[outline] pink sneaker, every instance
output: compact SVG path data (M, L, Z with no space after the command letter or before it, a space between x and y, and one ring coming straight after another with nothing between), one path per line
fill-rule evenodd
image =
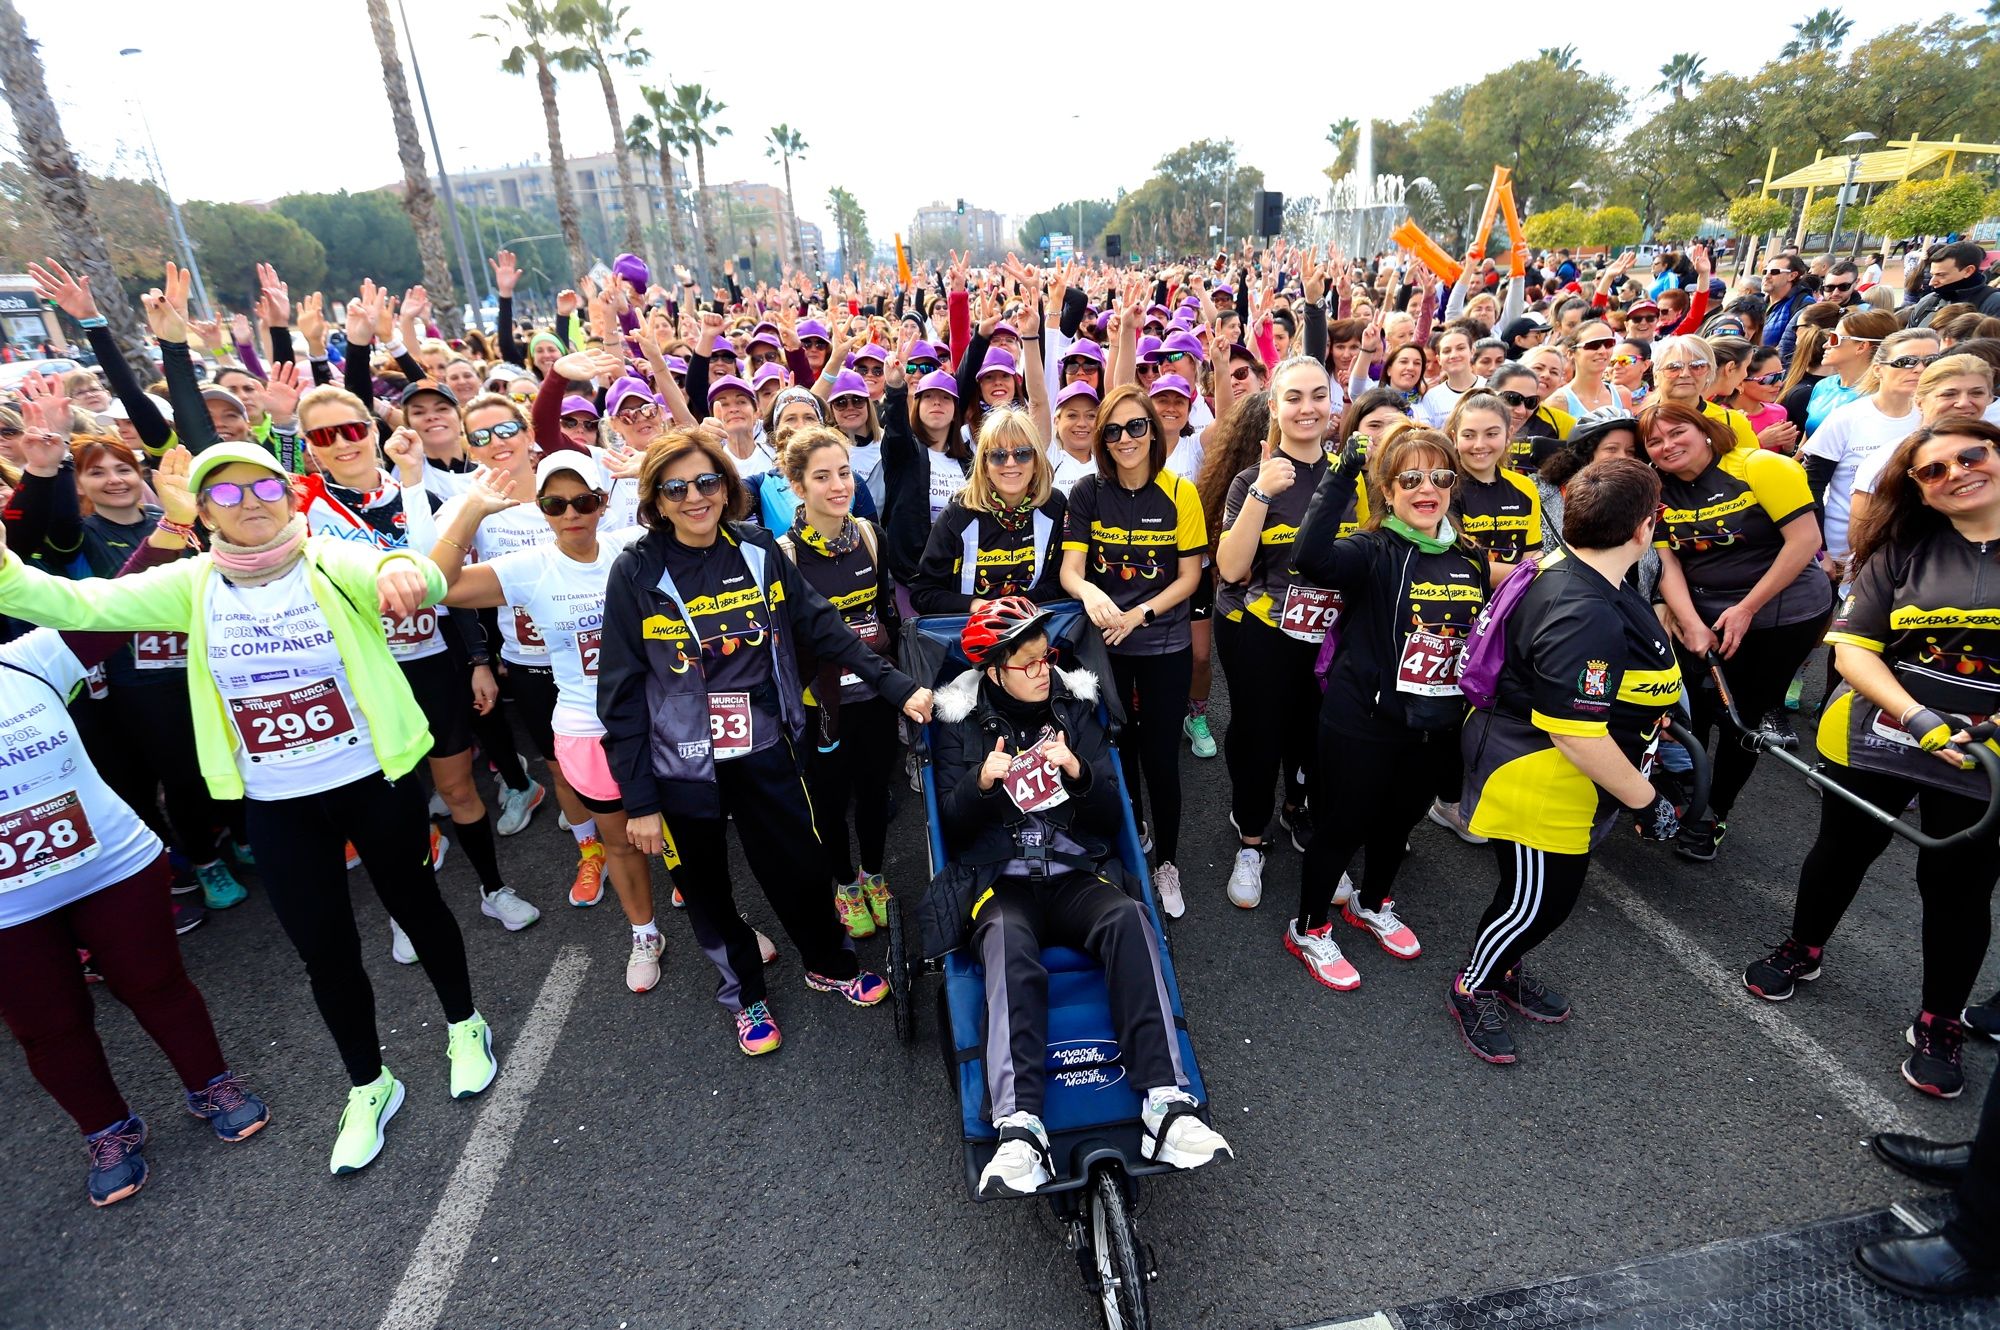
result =
M1355 967L1347 961L1332 934L1333 925L1331 919L1316 928L1300 932L1297 919L1289 923L1285 949L1301 961L1316 981L1337 991L1350 991L1358 987L1361 981Z
M864 970L851 979L838 980L809 971L805 972L805 981L809 987L819 991L837 992L854 1005L868 1008L879 1003L888 995L887 983L879 976Z
M1421 946L1414 932L1398 918L1394 911L1394 900L1385 900L1378 911L1370 911L1360 906L1357 899L1343 906L1343 915L1351 925L1371 932L1385 951L1401 959L1413 959L1421 954Z

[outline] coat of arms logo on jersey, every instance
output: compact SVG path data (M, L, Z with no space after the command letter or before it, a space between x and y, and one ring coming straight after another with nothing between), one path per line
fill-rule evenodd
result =
M1601 660L1587 660L1580 676L1578 687L1581 695L1593 698L1604 698L1608 689L1608 662Z

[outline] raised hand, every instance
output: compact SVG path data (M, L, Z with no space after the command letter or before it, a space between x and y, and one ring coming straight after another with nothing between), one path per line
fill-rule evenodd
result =
M346 339L351 346L365 347L373 343L386 292L371 279L365 277L356 296L347 302L345 325Z
M193 454L184 446L177 445L163 454L152 477L153 488L161 503L166 519L182 525L193 525L197 514L197 505L187 483L193 464Z
M483 517L518 505L521 501L510 496L511 476L494 468L482 467L476 471L470 484L464 492L466 501Z
M288 286L281 279L272 265L260 262L256 268L261 295L257 307L259 318L269 327L281 327L289 324L292 312Z
M307 385L300 383L298 368L294 362L286 361L273 365L263 395L274 426L289 427L296 423L297 404Z
M416 323L419 337L423 332L423 326L428 320L431 310L431 302L426 288L419 284L408 289L402 301L400 318L403 323Z
M31 429L39 427L59 436L67 436L72 430L70 401L64 391L61 378L54 375L35 373L25 377L17 388L23 400L22 413L24 421Z
M404 484L415 484L423 475L426 459L421 440L413 430L406 427L395 431L383 446L384 452L396 467L399 480Z
M27 270L40 297L53 303L65 313L78 320L99 317L99 311L90 289L90 280L87 275L80 278L73 277L55 259L45 259L42 264L28 263Z
M140 298L150 331L158 341L165 343L186 344L189 336L185 321L160 288L154 288Z
M224 345L223 319L219 310L213 312L213 317L204 319L188 317L184 292L180 310L190 332L190 344L200 349L221 350Z
M616 355L599 346L584 351L565 354L553 364L553 371L560 376L578 382L594 379L614 380L625 372L626 362Z
M514 293L520 274L515 255L511 250L502 249L489 261L497 294L503 297L511 297Z
M381 292L382 302L375 322L375 340L386 345L392 341L396 332L396 326L398 302L385 289Z
M310 352L315 356L324 355L328 326L324 313L323 294L315 292L302 298L299 304L297 316L297 329L307 342Z
M246 315L239 313L230 316L230 334L234 343L240 345L247 345L251 342L252 332L250 321Z
M1007 740L1003 735L996 738L994 747L984 758L977 779L979 789L983 791L991 790L1006 775L1012 760L1007 751Z

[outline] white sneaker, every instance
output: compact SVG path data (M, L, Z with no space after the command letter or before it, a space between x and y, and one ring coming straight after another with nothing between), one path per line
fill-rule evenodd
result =
M433 819L449 819L449 808L440 793L433 791L430 797L428 807L428 816Z
M1153 873L1153 885L1163 912L1170 918L1178 919L1185 914L1185 903L1177 867L1170 863L1162 863Z
M1228 898L1232 904L1244 909L1254 909L1260 904L1262 889L1261 877L1265 859L1263 851L1257 848L1245 847L1239 850L1227 887Z
M559 813L558 818L558 828L562 831L571 831L572 825L565 813Z
M1344 907L1356 898L1357 892L1349 874L1343 873L1334 895L1332 904L1334 908Z
M1141 853L1150 856L1154 848L1154 840L1149 824L1142 821L1138 827Z
M779 957L779 952L774 942L758 930L757 935L761 961L765 966L775 963Z
M404 965L416 964L418 958L411 940L399 924L392 917L391 921L392 940L391 957L396 963Z
M626 972L627 987L634 993L646 993L659 982L661 971L659 960L664 948L663 936L656 931L640 937L635 937Z
M1457 803L1446 803L1440 799L1434 801L1428 813L1429 820L1454 832L1460 839L1469 844L1480 845L1488 843L1488 838L1473 834Z
M482 913L503 923L508 931L519 931L535 923L541 916L539 909L518 896L512 888L503 887L495 892L483 895L481 909Z
M517 791L503 786L500 799L500 810L495 820L495 829L498 835L507 836L516 834L525 828L544 799L547 791L538 783L531 780L526 789Z
M1030 1195L1051 1180L1045 1161L1049 1143L1046 1131L1038 1116L1022 1112L996 1118L994 1124L1003 1133L1003 1140L980 1176L979 1195L986 1197Z
M1332 935L1333 923L1331 919L1316 929L1300 931L1297 918L1289 922L1285 946L1287 951L1300 960L1315 981L1337 991L1351 991L1359 986L1361 981L1357 970L1345 957Z
M1233 1159L1233 1151L1221 1135L1191 1113L1183 1112L1168 1117L1173 1108L1192 1109L1198 1105L1194 1097L1178 1089L1155 1089L1148 1092L1141 1116L1143 1132L1141 1156L1179 1169L1193 1169L1220 1159Z
M1378 911L1370 911L1360 906L1357 901L1350 901L1342 909L1348 923L1372 932L1384 950L1400 959L1412 959L1421 954L1421 947L1415 934L1395 913L1393 900L1385 900Z

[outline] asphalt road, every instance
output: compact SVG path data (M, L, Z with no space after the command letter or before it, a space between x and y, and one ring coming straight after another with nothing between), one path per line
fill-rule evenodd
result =
M121 1007L100 992L101 1028L127 1096L153 1123L152 1180L141 1197L99 1213L86 1204L78 1138L11 1048L0 1061L6 1221L0 1243L0 1326L506 1327L1089 1326L1094 1318L1045 1208L1036 1202L973 1205L964 1191L951 1094L940 1072L926 1000L918 1042L899 1047L886 1009L863 1011L804 988L795 956L772 972L784 1049L757 1061L741 1057L686 926L669 919L666 981L641 998L621 983L628 936L615 906L573 911L561 899L574 856L550 804L502 856L544 920L519 936L478 915L471 873L455 856L442 873L468 940L478 1001L494 1027L504 1075L482 1102L446 1098L442 1018L420 973L391 963L381 907L355 874L388 1060L411 1088L382 1157L360 1176L330 1178L325 1163L346 1086L295 959L261 894L182 940L233 1062L271 1102L273 1126L247 1143L225 1147L180 1110L173 1074ZM1350 936L1364 985L1349 995L1314 986L1280 947L1300 861L1288 847L1272 856L1264 908L1236 911L1221 893L1231 846L1221 765L1184 757L1189 819L1181 837L1190 905L1172 936L1194 1040L1237 1163L1146 1184L1140 1214L1163 1271L1152 1296L1162 1326L1269 1327L1601 1268L1637 1257L1879 1206L1920 1192L1871 1160L1862 1141L1888 1117L1952 1140L1970 1135L1995 1049L1971 1049L1966 1098L1943 1105L1907 1089L1896 1072L1918 987L1913 856L1899 845L1883 858L1831 948L1825 978L1782 1007L1751 999L1735 975L1786 927L1794 878L1819 812L1816 798L1768 761L1742 801L1720 860L1702 867L1623 841L1601 854L1577 916L1536 956L1537 971L1574 998L1568 1026L1519 1030L1523 1061L1493 1069L1464 1052L1441 997L1494 881L1490 855L1422 823L1398 895L1427 949L1402 963ZM914 898L925 869L916 805L907 795L892 832L889 878ZM745 891L747 917L780 937L762 898ZM2000 980L1990 961L1977 997Z

